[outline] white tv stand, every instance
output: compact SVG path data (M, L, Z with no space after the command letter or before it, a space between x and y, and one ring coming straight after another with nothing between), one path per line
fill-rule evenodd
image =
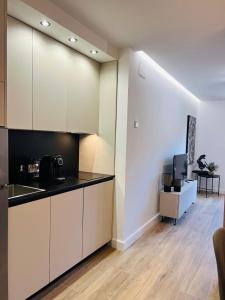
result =
M164 217L169 217L174 219L174 225L176 225L177 219L179 219L189 208L196 200L197 196L197 181L195 180L193 181L185 182L181 189L181 192L167 192L161 191L160 194L160 214L162 218L162 222Z

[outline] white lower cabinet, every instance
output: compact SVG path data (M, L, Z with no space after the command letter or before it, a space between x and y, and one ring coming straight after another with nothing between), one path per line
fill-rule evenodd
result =
M82 259L82 226L83 204L83 189L73 191L69 192L58 195L51 198L51 231L50 254L50 282L56 278L75 265Z
M98 184L84 188L84 204L83 227L83 259L89 255L108 242L112 239L112 226L113 204L113 181L109 181L102 183Z
M45 286L49 283L49 249L50 227L50 198L40 200L9 208L9 248L8 252L9 258L8 257L9 267L9 300L23 300L30 296Z
M9 208L9 300L24 300L35 293L68 270L74 266L83 259L108 242L112 239L112 222L113 200L113 181L108 181L54 196Z

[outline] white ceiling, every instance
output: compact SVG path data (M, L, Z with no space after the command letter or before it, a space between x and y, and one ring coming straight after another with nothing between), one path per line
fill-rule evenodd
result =
M117 52L111 45L84 26L78 22L68 14L67 14L52 3L50 1L50 7L48 0L41 1L23 0L8 0L8 15L13 17L50 36L68 46L99 62L105 62L117 59ZM40 25L40 21L46 19L51 22L51 27L44 27ZM72 43L68 41L68 37L74 37L78 39L78 43ZM93 49L100 52L96 55L89 52ZM33 7L32 4L38 5L38 7Z
M203 100L225 100L225 0L51 0L65 11L83 23L118 47L130 47L137 50L143 50L147 53L172 75L193 93Z

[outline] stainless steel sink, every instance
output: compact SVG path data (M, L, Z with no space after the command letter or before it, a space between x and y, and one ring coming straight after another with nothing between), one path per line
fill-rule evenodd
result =
M27 186L20 185L14 184L10 184L12 185L8 185L8 199L12 199L18 197L26 195L41 192L46 190L43 189L35 188Z

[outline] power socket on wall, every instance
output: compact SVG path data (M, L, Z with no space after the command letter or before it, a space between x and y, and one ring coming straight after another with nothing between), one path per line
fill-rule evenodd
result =
M135 120L134 121L134 128L139 128L139 121Z

